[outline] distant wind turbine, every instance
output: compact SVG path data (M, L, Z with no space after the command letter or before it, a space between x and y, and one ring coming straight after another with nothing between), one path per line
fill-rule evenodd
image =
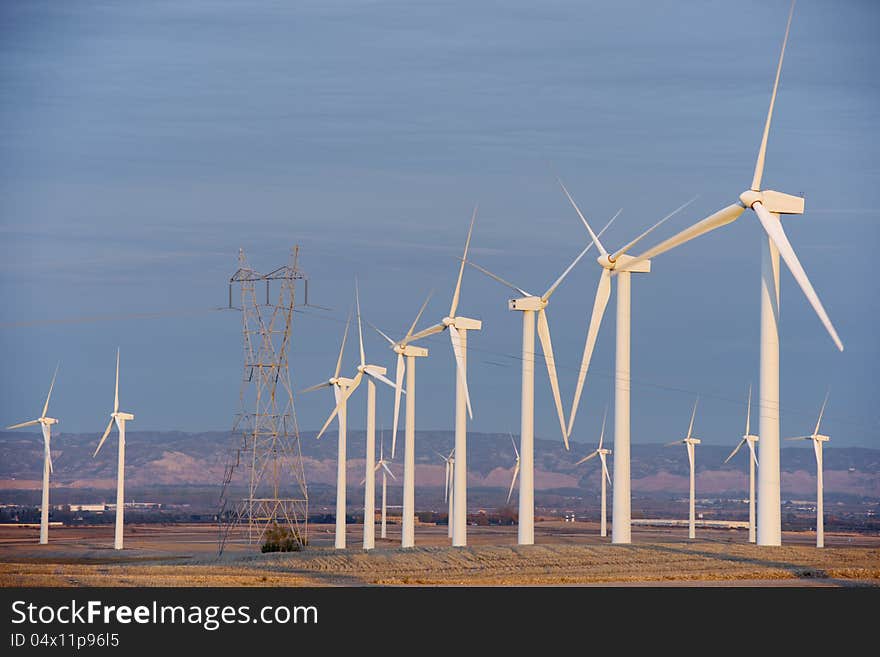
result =
M34 420L24 422L7 427L10 430L40 424L43 436L44 447L41 514L39 544L48 544L49 493L49 475L54 471L51 456L51 426L57 424L59 420L47 416L49 402L57 375L58 365L54 373L44 406L40 417Z
M690 468L689 487L689 539L695 539L695 533L695 445L700 444L701 440L692 436L693 427L698 400L695 402L689 427L687 436L683 439L670 442L665 445L670 446L678 444L685 444L687 451Z
M751 386L749 386L746 425L745 433L740 441L730 455L725 459L724 463L726 463L739 451L743 444L747 444L750 452L749 461L749 543L756 543L755 487L755 468L758 464L757 458L754 445L759 439L759 437L750 433Z
M452 521L451 521L454 505L454 490L452 486L456 466L455 461L455 450L454 446L447 457L437 453L440 458L445 462L445 480L444 501L448 503L448 536L452 539Z
M114 407L110 420L100 440L94 453L93 458L97 455L108 436L115 421L118 434L117 492L114 543L114 549L119 550L123 549L124 499L125 438L126 421L134 421L134 414L119 411L119 382L120 352L118 348L117 353Z
M601 431L597 449L592 452L575 463L575 466L579 465L598 455L600 459L602 471L600 475L601 485L601 511L600 534L603 537L607 536L606 490L606 479L609 486L611 483L611 478L607 468L606 457L613 451L603 447L603 443L607 416L607 406L603 418Z
M828 392L826 394L814 431L811 435L786 438L786 440L812 440L817 466L817 499L816 510L817 514L816 523L816 544L817 548L824 548L824 501L823 478L823 443L829 441L831 437L819 433L820 425L828 399Z

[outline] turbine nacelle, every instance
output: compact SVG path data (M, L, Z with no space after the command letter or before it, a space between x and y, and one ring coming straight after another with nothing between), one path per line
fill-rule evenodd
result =
M547 307L548 302L540 297L536 296L528 296L509 300L508 303L509 310L526 311L540 311Z
M635 257L625 254L620 254L615 258L613 254L604 254L597 257L598 264L605 269L614 270L620 267L621 269L626 268L626 264L636 259ZM650 260L642 260L632 266L632 268L627 268L626 271L634 273L650 273L651 269L651 265Z
M743 206L747 208L753 208L754 204L759 202L769 211L773 213L790 215L795 214L803 214L805 207L805 201L803 197L795 196L772 190L766 190L762 191L754 190L747 190L740 195L739 199Z
M48 426L58 424L59 420L54 418L48 417L41 417L38 421L42 424Z
M469 330L481 330L482 326L481 320L479 320L461 316L455 317L444 317L442 320L442 324L446 327L452 326L458 329Z
M409 344L394 344L391 349L397 354L403 356L424 357L428 357L428 350L429 349Z
M754 443L759 441L759 436L755 435L747 434L743 436L743 440Z
M119 421L132 421L135 419L133 414L128 413L124 412L115 412L110 415L116 420Z
M382 366L374 365L359 365L356 370L363 373L385 375L388 369Z

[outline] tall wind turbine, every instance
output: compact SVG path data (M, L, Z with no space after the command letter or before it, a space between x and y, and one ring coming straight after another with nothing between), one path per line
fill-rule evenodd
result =
M337 405L333 413L338 416L337 480L336 485L336 507L335 538L334 545L336 549L345 549L346 545L346 447L347 421L347 405L342 403L344 394L354 383L353 379L340 376L341 365L351 317L349 313L342 339L336 366L333 376L326 381L305 389L301 393L309 392L328 387L332 387ZM333 416L332 414L316 438L320 438Z
M356 299L360 360L355 377L343 384L337 404L326 421L317 437L321 436L337 414L342 418L347 412L347 404L348 400L363 380L365 374L368 378L366 452L365 521L363 543L364 549L373 549L375 536L374 511L375 500L374 479L369 475L372 471L375 458L375 386L373 379L395 388L395 384L385 377L386 367L365 363L365 356L358 287L356 282ZM345 548L345 458L339 458L338 477L337 504L337 528L339 524L339 515L342 514L342 543L341 547ZM340 446L344 457L344 445ZM340 508L340 489L342 503ZM340 428L344 424L340 420ZM342 353L340 350L340 363Z
M453 534L451 520L454 507L454 490L452 486L456 467L455 458L455 448L453 447L448 456L437 453L445 463L445 482L444 501L448 503L448 536L451 538Z
M387 497L387 474L396 480L396 477L390 469L388 463L384 458L384 433L382 431L380 441L380 457L374 468L374 472L382 468L382 491L381 514L381 538L384 539L387 537L386 527L387 509L386 501Z
M107 438L115 421L118 433L118 455L116 511L114 543L114 549L119 550L123 549L124 498L125 437L126 421L134 421L134 414L119 411L119 373L120 353L118 348L117 353L114 407L110 420L101 438L93 455L95 457Z
M522 312L523 318L521 402L521 441L520 446L521 468L519 500L518 544L529 545L534 544L534 372L535 350L535 323L537 314L538 335L540 339L565 448L569 448L548 322L545 310L553 293L593 244L589 244L576 258L542 296L536 296L512 284L473 262L467 262L495 280L519 293L521 297L508 300L509 309Z
M671 217L691 203L693 199L674 210L637 237L613 253L608 253L599 238L604 230L596 235L586 218L560 179L560 186L586 228L599 253L597 261L602 270L599 280L566 432L567 437L571 435L584 384L601 323L611 292L611 276L617 277L616 351L614 389L614 471L612 543L631 544L630 430L630 389L631 273L650 273L650 260L644 260L633 266L634 258L627 253L641 240ZM628 264L632 265L624 271L623 267Z
M685 444L687 451L690 466L689 489L689 539L695 539L695 455L694 450L696 445L701 443L701 440L692 436L692 432L693 428L698 399L695 402L689 427L687 436L683 439L670 442L665 445L668 446L679 444Z
M788 438L785 440L811 440L813 443L817 466L817 500L816 509L817 513L816 526L816 544L817 548L824 548L824 508L823 477L823 443L829 441L830 437L819 433L820 424L828 399L827 393L821 409L814 432L811 435Z
M598 455L601 462L602 472L600 477L601 483L601 511L600 534L603 537L607 536L606 490L606 480L610 486L611 480L606 461L607 456L613 451L603 447L604 434L607 415L607 406L603 418L602 426L598 445L597 449L592 452L575 463L575 466L579 465Z
M740 194L739 201L700 221L648 250L629 263L628 267L654 257L714 229L734 221L749 207L753 210L766 235L762 242L760 364L759 410L760 460L758 487L757 544L768 546L781 546L781 530L779 383L779 259L780 255L838 349L843 351L843 345L782 227L779 215L796 215L804 213L804 198L761 188L769 132L794 6L793 1L779 59L769 107L750 189Z
M392 349L397 355L395 383L395 397L392 436L392 459L395 454L397 428L399 415L400 399L404 374L408 373L406 383L407 400L406 405L404 458L404 470L401 547L414 547L414 533L415 505L414 501L415 485L415 365L417 357L427 357L428 349L410 344L413 338L413 332L431 296L429 293L407 333L402 339L396 342L375 326L372 327L389 342Z
M507 499L507 503L509 504L512 494L518 475L520 471L520 455L515 442L511 434L511 439L515 454L516 458L512 477L508 495Z
M472 420L473 416L467 383L467 331L472 330L481 330L482 324L480 320L456 315L459 302L463 275L473 228L477 212L475 206L468 233L449 312L439 323L415 334L412 338L413 341L444 331L448 331L456 364L455 448L457 458L453 483L455 504L449 522L453 540L453 546L466 546L467 518L467 419L465 412Z
M751 386L749 386L749 390L745 433L736 447L724 461L726 464L739 450L743 444L747 444L750 452L749 461L749 543L756 543L755 485L755 467L758 466L758 462L754 445L759 439L759 437L750 433Z
M49 493L49 476L53 471L51 455L51 426L60 420L47 416L49 402L57 375L58 365L54 373L44 406L40 417L34 420L24 422L6 427L10 430L40 424L43 436L44 447L41 514L39 544L48 544Z

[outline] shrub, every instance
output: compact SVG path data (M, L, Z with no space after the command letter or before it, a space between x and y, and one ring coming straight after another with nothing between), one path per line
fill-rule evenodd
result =
M296 531L286 526L281 526L276 523L266 531L263 543L261 547L261 552L282 552L301 551L307 544L307 539Z

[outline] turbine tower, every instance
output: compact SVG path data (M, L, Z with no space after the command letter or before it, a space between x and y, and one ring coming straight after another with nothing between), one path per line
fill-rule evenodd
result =
M833 325L784 231L780 219L780 215L799 215L804 213L804 198L761 188L769 132L794 6L793 1L780 54L769 107L750 188L741 194L737 203L732 204L649 249L628 264L627 268L659 255L712 230L736 220L747 208L753 210L765 234L762 244L762 263L760 296L761 312L760 346L759 425L761 465L758 478L757 543L764 546L781 546L781 527L779 381L779 256L783 260L838 349L843 351L843 345Z
M597 261L602 270L599 280L566 433L570 437L598 333L611 292L611 278L614 274L617 279L616 353L614 387L614 471L612 543L631 544L630 429L630 391L631 273L649 273L651 269L650 259L624 270L623 267L634 260L628 253L637 243L694 200L689 201L670 213L616 252L609 254L599 239L607 226L597 236L563 183L559 180L560 186L586 228L599 253ZM608 225L620 214L619 210Z
M114 549L119 550L123 549L124 499L125 438L126 421L134 421L134 415L126 412L119 411L119 375L120 353L118 348L117 353L114 407L108 424L101 438L93 455L95 457L107 438L115 421L118 433L117 491L114 543Z
M569 449L568 440L558 383L549 326L545 310L553 293L593 244L590 244L582 251L542 296L533 295L501 278L488 270L472 262L467 262L498 282L521 294L520 298L509 299L508 309L523 312L521 401L521 441L520 446L521 468L519 498L518 544L529 545L534 544L534 371L535 349L535 322L537 313L537 327L565 447Z
M685 444L687 451L690 468L689 483L689 539L695 539L695 445L700 444L701 440L692 436L693 427L698 400L695 402L689 427L687 436L683 439L670 442L665 445L670 446L678 444Z
M58 419L47 416L49 402L57 375L58 367L57 365L40 418L8 426L9 430L40 424L42 432L44 445L42 491L40 531L39 544L48 544L49 495L49 477L53 470L51 455L51 426L58 423Z
M448 331L456 364L455 450L457 454L457 461L453 483L455 504L449 521L453 546L467 546L467 516L467 419L465 412L472 420L473 416L467 383L467 331L472 330L479 330L483 327L480 320L456 315L458 306L464 269L477 211L475 206L473 213L449 313L440 323L417 333L412 337L413 341L444 331Z
M414 547L415 493L415 368L416 358L428 356L428 349L410 344L414 330L431 296L429 293L410 328L404 337L396 342L375 326L372 327L390 343L391 348L397 355L395 386L394 416L392 434L392 459L395 455L397 426L399 417L400 398L404 374L407 373L406 388L407 399L406 406L404 460L404 471L401 546L405 548Z
M601 507L600 536L607 537L606 487L606 481L611 486L611 478L607 466L606 458L613 451L603 447L603 443L607 416L607 406L606 408L597 449L592 452L575 463L575 466L579 465L598 455L601 462L602 472L600 476L601 486Z
M727 463L739 450L743 444L747 444L750 452L749 461L749 543L756 543L756 524L755 501L755 467L758 466L758 462L754 445L759 439L759 437L750 433L751 386L749 386L746 426L745 433L740 441L730 455L725 459L724 463Z
M814 431L811 435L788 438L785 440L811 440L813 444L817 466L817 499L816 510L817 514L816 523L816 548L824 548L824 503L823 480L823 443L829 441L830 437L819 433L820 425L828 399L827 393L820 412Z

